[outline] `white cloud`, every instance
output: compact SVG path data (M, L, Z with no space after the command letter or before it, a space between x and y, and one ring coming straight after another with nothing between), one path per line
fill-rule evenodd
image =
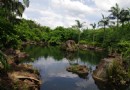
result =
M121 8L125 8L129 7L130 3L130 0L92 0L94 1L96 6L98 7L96 8L99 8L103 10L109 10L113 5L114 7L116 3L119 4L119 5Z
M40 70L41 74L42 72L47 72L45 73L44 73L44 77L46 77L45 79L43 80L45 81L46 78L47 81L47 77L61 77L67 78L65 77L69 78L73 78L78 77L78 75L70 73L71 72L66 71L66 67L70 66L69 65L69 64L68 60L64 58L60 61L57 61L57 62L51 57L46 58L42 57L40 58L36 61L33 63L32 64L33 66L39 70ZM42 76L43 74L40 75Z
M96 3L95 4L97 7L98 8L102 10L109 10L111 6L115 5L115 2L118 0L92 0Z
M83 22L85 21L88 26L91 23L99 21L101 17L101 13L105 14L106 15L109 13L105 12L111 7L115 5L115 3L120 3L118 4L122 7L128 7L130 3L130 0L30 0L30 4L29 8L26 9L24 14L23 17L27 19L31 19L36 21L42 25L49 26L53 28L57 26L63 26L67 27L72 25L75 24L75 20L81 20L79 21Z

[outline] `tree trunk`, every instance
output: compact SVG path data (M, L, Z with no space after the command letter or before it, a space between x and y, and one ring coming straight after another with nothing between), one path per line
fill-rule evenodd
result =
M124 29L124 22L122 22L122 29Z
M94 32L93 34L93 48L94 46Z
M117 17L117 29L118 31L119 23L119 19Z
M80 31L79 33L78 41L78 45L79 45L80 39Z
M103 39L103 43L104 45L105 37L105 24L104 27L104 32Z

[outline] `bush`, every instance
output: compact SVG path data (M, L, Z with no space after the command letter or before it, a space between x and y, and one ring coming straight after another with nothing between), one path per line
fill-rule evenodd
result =
M84 40L80 40L79 43L80 44L87 44L88 42Z
M18 38L20 37L17 35L17 31L15 30L14 30L13 26L10 22L3 18L1 19L0 17L0 36L1 34L0 39L0 44L1 42L0 48L4 48L2 47L6 48L10 48L13 47L14 48L18 47L19 43L20 45L20 40Z
M3 53L4 52L0 51L0 62L2 65L4 70L7 71L9 69L9 65L6 58Z
M127 85L127 84L129 80L129 76L127 71L124 67L119 61L115 60L114 60L112 64L112 66L111 64L107 70L108 83L109 82L111 84L118 85L116 86L123 85Z

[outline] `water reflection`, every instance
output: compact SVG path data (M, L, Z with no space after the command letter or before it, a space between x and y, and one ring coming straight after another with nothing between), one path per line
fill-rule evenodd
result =
M73 78L78 77L78 76L74 74L72 75L71 73L67 73L66 68L65 67L69 66L68 60L64 58L62 61L57 61L57 62L51 57L46 58L46 60L43 56L42 58L38 59L38 61L35 61L33 64L33 66L39 69L40 71L41 77L45 77L43 78L47 77L45 78L50 77L62 77Z
M90 51L79 51L79 56L77 52L73 53L69 52L67 52L60 50L60 47L56 46L58 47L54 47L52 46L48 47L32 46L28 46L24 49L28 54L29 52L30 57L28 58L32 58L37 59L41 57L42 57L46 58L51 56L52 57L56 60L54 61L59 61L63 59L64 58L68 59L67 60L75 62L78 58L79 61L82 61L82 63L86 63L84 62L88 63L92 65L97 65L100 61L101 58L105 57L106 53Z
M41 79L43 80L43 84L41 86L41 90L99 90L94 81L92 77L92 75L91 71L95 69L95 67L99 62L102 59L100 58L106 57L101 53L99 53L91 51L79 51L78 55L77 52L73 53L69 53L64 51L61 51L59 47L43 47L33 46L29 46L25 48L25 51L29 53L30 55L29 59L30 58L34 58L36 60L32 63L35 68L36 68L40 71ZM77 63L81 65L85 65L91 69L88 75L85 79L79 78L79 76L70 72L67 72L66 69L69 66L76 63ZM78 59L78 63L77 61Z

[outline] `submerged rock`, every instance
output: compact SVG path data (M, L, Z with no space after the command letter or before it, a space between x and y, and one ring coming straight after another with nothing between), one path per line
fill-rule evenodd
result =
M73 73L77 74L82 77L86 76L87 74L88 76L89 71L88 67L87 67L84 65L72 65L68 67L67 66L66 70Z

